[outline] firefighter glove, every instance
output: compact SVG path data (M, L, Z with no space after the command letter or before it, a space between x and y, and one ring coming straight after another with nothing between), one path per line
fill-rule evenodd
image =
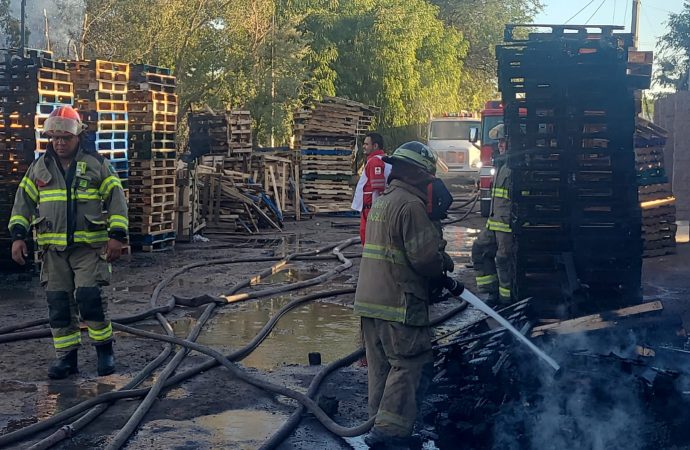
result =
M445 287L453 296L458 297L463 293L465 288L463 283L458 281L451 277L446 277L445 283Z

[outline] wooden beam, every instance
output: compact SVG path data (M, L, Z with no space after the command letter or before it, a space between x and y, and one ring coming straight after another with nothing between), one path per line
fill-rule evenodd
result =
M663 310L663 305L661 301L655 301L611 311L543 325L536 327L532 330L531 336L536 337L548 334L568 334L608 328L615 326L622 320L648 313Z
M273 190L275 198L275 204L282 216L281 201L278 190L278 188L274 172L273 167L272 165L268 165L271 182L273 186Z

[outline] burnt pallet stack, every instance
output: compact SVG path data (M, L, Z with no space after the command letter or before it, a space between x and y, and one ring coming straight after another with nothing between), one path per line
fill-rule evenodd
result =
M326 97L321 101L316 103L310 107L302 109L294 115L295 148L301 157L299 162L302 175L301 184L302 198L314 212L338 212L349 211L353 195L353 168L357 138L365 134L371 124L376 108L368 105L337 97Z
M579 310L598 310L640 302L642 242L633 138L635 130L635 110L633 90L649 84L649 77L628 76L628 59L632 36L615 31L621 27L600 27L600 33L588 33L584 26L547 26L551 31L531 33L525 40L513 37L514 26L506 26L505 44L497 47L499 84L505 109L504 119L508 136L508 163L512 171L511 195L515 277L513 287L518 298L537 297L545 312L567 317Z
M189 146L192 154L196 157L200 157L202 164L219 168L219 169L245 173L251 173L252 135L252 120L249 111L233 110L222 113L218 113L210 111L193 112L188 117L190 136Z
M102 60L92 60L90 61L68 61L67 66L74 84L75 92L75 105L88 128L85 132L84 142L87 149L94 150L109 160L119 176L127 196L129 171L128 150L128 120L127 116L128 108L127 95L129 76L129 64Z
M14 51L6 51L2 57L0 81L2 88L2 122L0 130L2 137L2 145L0 151L0 189L2 197L0 201L0 269L22 269L12 263L10 254L11 242L7 229L11 210L17 188L30 163L47 149L48 139L42 135L43 122L55 108L65 104L73 104L74 99L72 83L64 63L53 60L50 52L30 50L23 56Z
M48 140L42 136L41 132L44 121L52 111L60 105L73 103L73 87L63 62L53 61L51 52L30 50L23 56L16 51L8 50L0 54L0 92L2 96L0 128L0 270L17 271L26 270L30 266L20 267L11 261L11 239L7 228L15 195L20 182L33 160L46 150Z
M133 247L148 251L154 251L173 247L175 240L176 178L176 162L177 152L176 141L178 100L176 93L176 80L169 69L141 64L130 65L130 78L128 92L128 109L129 149L130 154L129 177L130 203L129 202L130 238Z
M666 143L667 135L665 130L644 119L637 117L635 140L635 155L637 170L638 192L642 213L642 227L644 244L643 257L653 257L676 253L676 200L673 194L664 166L664 147Z

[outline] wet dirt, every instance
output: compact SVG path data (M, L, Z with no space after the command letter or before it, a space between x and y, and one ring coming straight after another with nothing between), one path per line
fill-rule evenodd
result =
M273 396L231 378L224 369L211 369L162 394L126 448L255 448L293 412L295 403L284 398ZM83 400L121 386L161 352L164 344L116 332L117 373L108 377L95 376L95 353L85 337L78 375L53 383L44 373L54 356L49 338L1 344L0 373L0 435L50 416ZM105 289L113 316L129 315L148 309L151 292L166 275L187 264L221 258L250 258L284 254L311 249L356 236L358 219L321 217L288 225L284 235L265 235L248 238L220 234L208 236L211 241L180 244L172 251L151 254L139 253L114 265L112 284ZM359 346L359 318L352 313L353 294L305 304L285 315L261 346L240 364L252 373L267 377L270 381L304 391L320 367L307 366L308 352L321 352L323 365L347 354ZM311 292L355 286L360 259L353 259L353 267L322 285L273 298L250 301L218 308L199 338L199 342L227 353L247 343L275 312L292 299ZM165 303L171 295L188 296L228 293L233 286L271 266L272 262L217 265L197 268L180 275L162 292L158 303ZM0 277L0 327L47 316L45 298L36 278L29 279ZM324 385L323 394L332 396L338 401L337 422L350 426L366 421L366 370L356 364L333 375ZM690 281L683 271L690 263L690 245L677 254L645 261L645 295L687 297ZM132 414L139 401L120 401L80 434L60 444L57 448L102 448ZM475 289L470 257L471 244L483 226L483 220L475 214L460 226L446 227L447 249L456 262L455 274L471 289ZM284 449L353 448L325 431L313 419L305 418L295 433L279 448ZM256 289L310 279L340 264L334 261L294 261L250 289ZM177 335L184 338L204 308L177 308L167 315ZM447 333L483 316L470 308L436 332ZM192 351L181 365L184 369L207 359ZM137 327L162 332L154 319L137 323ZM436 314L453 307L456 303L449 301L431 307ZM344 251L359 252L357 244ZM35 435L34 441L50 433L46 432Z

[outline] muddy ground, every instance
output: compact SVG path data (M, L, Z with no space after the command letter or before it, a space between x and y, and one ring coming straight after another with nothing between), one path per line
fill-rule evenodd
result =
M295 402L262 391L232 378L226 369L211 369L162 394L127 445L129 449L200 449L223 448L249 449L256 448L286 420L295 407ZM49 380L45 371L54 356L49 338L0 344L0 435L45 419L88 398L121 387L162 351L162 343L116 332L117 373L106 377L96 377L94 349L86 342L80 353L80 374L61 381ZM147 310L154 287L171 271L193 262L222 258L279 256L315 248L357 236L358 219L345 217L316 217L306 221L287 223L283 234L268 233L252 237L207 233L208 242L177 244L174 250L158 253L137 253L114 264L112 285L106 288L112 316L124 316ZM359 347L358 320L352 313L353 294L311 303L287 314L260 347L241 363L249 371L303 392L319 367L308 365L308 352L321 352L323 365L352 352ZM323 285L283 295L224 306L208 322L198 341L227 354L248 342L280 306L306 293L356 285L359 259L353 257L354 266ZM256 275L273 263L263 262L200 267L179 275L162 293L160 301L165 303L173 294L184 297L205 293L213 295L228 293L234 284ZM47 307L37 278L0 275L0 327L47 316ZM645 261L645 297L684 299L690 289L688 271L690 248L683 244L677 254ZM329 378L321 392L339 401L335 420L350 427L366 420L366 369L355 364ZM115 403L85 430L55 448L103 448L126 422L140 402L126 399ZM470 245L484 221L476 213L461 224L446 229L450 252L456 262L456 274L473 289L473 273L468 266ZM357 439L345 442L325 432L313 419L305 418L296 432L281 445L280 449L347 448L367 448ZM298 261L246 291L307 279L332 269L339 263L332 261ZM178 308L167 315L177 335L184 338L204 308ZM458 327L482 317L470 308L443 329ZM181 364L184 369L208 358L193 351ZM154 318L135 325L148 331L163 332ZM15 445L21 449L51 433L54 429ZM437 312L453 306L446 303L433 306ZM359 253L360 247L354 244L344 253Z

